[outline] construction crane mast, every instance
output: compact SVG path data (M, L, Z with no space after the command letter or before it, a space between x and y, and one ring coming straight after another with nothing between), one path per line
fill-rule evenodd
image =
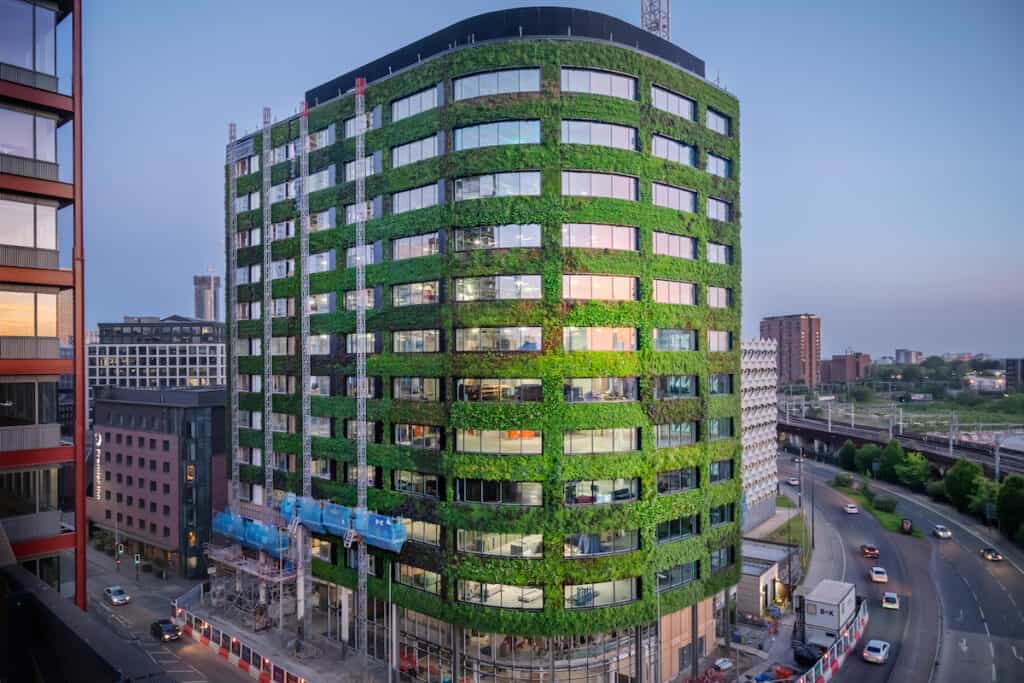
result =
M226 244L228 255L228 266L226 275L227 295L227 308L225 312L228 322L228 340L233 344L237 338L237 314L235 310L237 299L237 215L236 207L237 179L235 152L235 144L237 137L237 126L233 121L229 126L229 144L227 150L228 186L228 209L229 223ZM238 366L237 349L228 347L228 354L231 360L229 371L231 384L230 399L230 437L229 450L231 461L231 475L229 505L232 512L238 514L240 467L238 455L239 441L238 415L239 411L238 388Z
M303 101L300 119L300 186L296 194L299 198L300 226L299 234L300 274L300 318L301 360L300 381L302 433L302 496L307 498L312 495L311 488L312 461L311 452L311 411L310 327L310 317L309 236L310 224L308 187L310 138L308 120L308 105ZM298 526L296 540L298 641L303 641L306 624L306 594L311 582L307 574L311 566L310 550L303 528Z
M356 518L367 517L367 478L366 449L368 436L366 432L366 302L364 295L365 283L365 225L367 211L365 193L365 132L367 125L365 106L365 77L355 79L356 161L356 246L356 329L357 443L357 495ZM369 556L365 539L359 538L357 551L358 567L357 644L365 669L368 659L367 590Z
M641 0L641 27L645 30L661 37L666 40L671 40L670 19L670 0Z
M274 511L272 505L274 486L274 458L272 420L272 304L272 276L271 272L272 252L272 217L270 196L271 190L271 166L273 151L271 129L271 108L263 107L262 149L262 197L261 202L263 218L262 257L261 279L262 283L262 301L260 315L263 323L262 348L263 371L262 375L263 407L262 426L264 439L263 443L262 462L264 469L264 495L263 508L266 522L270 523L274 522Z

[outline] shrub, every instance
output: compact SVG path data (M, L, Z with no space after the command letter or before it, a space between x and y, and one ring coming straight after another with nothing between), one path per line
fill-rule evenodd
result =
M929 497L934 500L940 502L948 501L945 488L945 483L941 480L929 482L926 486L926 492Z
M836 487L841 487L848 488L852 486L853 482L853 478L850 474L844 473L838 473L833 477L832 485Z
M873 505L876 495L867 482L864 482L861 488L861 492L863 496L867 499L867 501Z
M897 502L894 498L880 497L876 497L872 504L876 510L889 513L895 512Z

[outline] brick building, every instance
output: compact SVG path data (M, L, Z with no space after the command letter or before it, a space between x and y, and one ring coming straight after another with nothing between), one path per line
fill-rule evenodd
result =
M803 383L811 387L815 386L821 381L819 363L821 347L821 322L817 315L804 313L791 315L766 317L760 321L760 336L777 341L778 379L780 384Z
M161 557L172 569L193 579L205 574L202 545L209 540L212 510L224 508L227 492L224 443L225 391L223 387L160 389L135 389L106 386L96 388L94 411L93 490L88 502L88 518L91 525L115 533L129 556L139 553L151 561Z
M835 355L829 360L820 360L820 382L825 383L847 383L866 378L872 361L870 355L858 352L846 353L848 354Z

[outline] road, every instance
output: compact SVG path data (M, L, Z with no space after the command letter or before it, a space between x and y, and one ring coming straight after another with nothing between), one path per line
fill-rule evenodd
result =
M941 540L930 535L921 540L883 531L869 514L849 515L837 525L852 555L862 541L857 540L868 522L882 555L878 563L889 571L891 589L901 593L901 612L908 609L909 641L889 622L890 610L873 609L867 637L888 640L894 645L890 663L895 673L893 680L926 680L931 661L936 661L933 682L939 683L1019 681L1024 670L1024 575L1019 564L1009 561L994 563L983 560L978 550L993 543L984 534L976 538L974 526L934 505L909 497L899 488L875 482L874 489L898 499L897 513L914 521L915 527L927 532L936 524L942 524L953 530L953 539ZM826 484L837 470L805 461L804 478L817 481L816 495L819 511L831 520L845 515L834 508L844 499ZM872 677L871 670L879 668L858 659L844 667L842 680L887 680ZM788 459L780 461L780 470L793 468ZM941 616L941 627L937 624L936 609ZM933 644L941 645L936 657Z
M139 645L153 661L164 667L168 675L181 683L251 683L252 678L227 662L208 647L186 637L167 643L159 643L149 633L149 626L154 620L170 616L171 604L167 594L175 591L169 586L162 591L151 588L159 583L151 577L145 577L141 585L136 583L134 571L128 563L123 563L121 574L114 571L112 558L90 547L88 551L88 576L89 610L105 619L106 623L120 635L136 638ZM103 597L103 589L114 584L121 585L132 597L132 602L127 605L111 607Z

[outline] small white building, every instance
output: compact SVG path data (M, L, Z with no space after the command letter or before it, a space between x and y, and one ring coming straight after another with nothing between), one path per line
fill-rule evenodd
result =
M777 341L770 339L743 340L741 347L742 477L744 509L743 531L751 529L775 514L775 498L778 487L777 452L777 387L778 381L777 358Z

